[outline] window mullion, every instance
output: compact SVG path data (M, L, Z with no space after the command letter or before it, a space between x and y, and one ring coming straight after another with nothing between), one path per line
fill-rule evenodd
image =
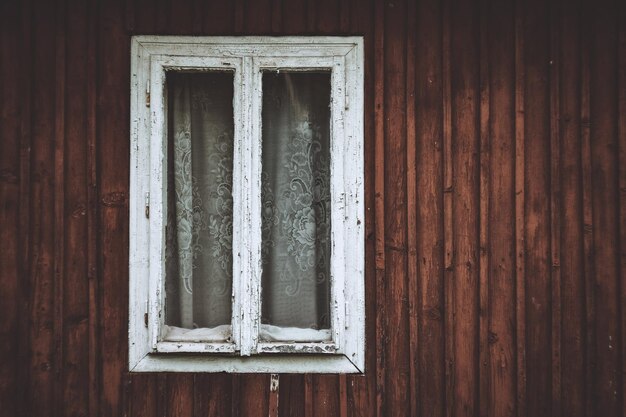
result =
M240 318L242 309L241 284L244 271L243 267L245 258L241 256L240 250L243 240L243 231L240 227L240 221L245 191L245 187L240 179L244 176L244 168L245 164L242 139L245 135L245 120L241 115L244 104L244 97L241 86L243 77L241 65L238 65L234 74L233 105L234 127L233 166L233 180L232 188L233 202L232 247L233 254L232 301L232 315L231 319L232 335L236 350L240 350L241 342L241 323Z
M241 303L240 315L241 323L241 356L248 356L256 352L256 346L258 338L260 311L260 285L261 271L260 267L261 239L260 174L260 127L258 111L258 77L253 68L254 64L253 58L244 56L242 70L242 102L241 115L244 135L241 139L243 170L243 175L240 181L243 185L243 202L237 223L246 239L242 242L240 256L242 261L240 293Z

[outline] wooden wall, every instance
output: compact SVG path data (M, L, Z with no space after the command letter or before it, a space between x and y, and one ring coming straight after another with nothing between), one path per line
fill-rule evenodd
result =
M626 416L626 4L617 0L457 0L391 0L384 2L349 0L106 0L4 1L0 5L0 415L7 416L433 416ZM281 375L279 393L269 393L269 375L188 374L132 375L127 373L129 128L129 37L133 34L364 34L366 41L366 93L367 371L365 376Z

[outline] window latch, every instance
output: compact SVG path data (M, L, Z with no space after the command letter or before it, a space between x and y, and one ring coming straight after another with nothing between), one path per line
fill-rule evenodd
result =
M279 375L277 374L271 374L270 381L270 392L277 392L279 388Z
M145 216L148 220L149 219L150 211L150 196L149 192L146 192L145 195Z

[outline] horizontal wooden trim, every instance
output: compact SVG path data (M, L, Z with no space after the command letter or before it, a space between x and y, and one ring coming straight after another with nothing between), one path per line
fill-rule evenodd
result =
M203 342L185 342L163 341L157 343L157 351L160 353L180 353L184 352L197 353L233 353L236 351L236 347L234 343Z
M135 364L131 364L130 372L217 372L240 373L330 373L364 373L364 368L358 368L346 355L302 355L284 354L260 355L247 357L215 355L197 355L169 354L165 355L155 354L147 354Z

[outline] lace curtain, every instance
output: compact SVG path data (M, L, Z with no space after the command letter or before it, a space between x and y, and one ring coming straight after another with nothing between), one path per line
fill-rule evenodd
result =
M330 211L329 125L330 121L330 74L305 72L263 73L262 150L262 318L266 332L275 326L308 329L329 329ZM231 317L232 288L233 148L233 74L225 72L168 73L169 138L168 143L168 214L166 232L166 322L173 339L184 340L193 332L198 338L222 340L227 338Z

